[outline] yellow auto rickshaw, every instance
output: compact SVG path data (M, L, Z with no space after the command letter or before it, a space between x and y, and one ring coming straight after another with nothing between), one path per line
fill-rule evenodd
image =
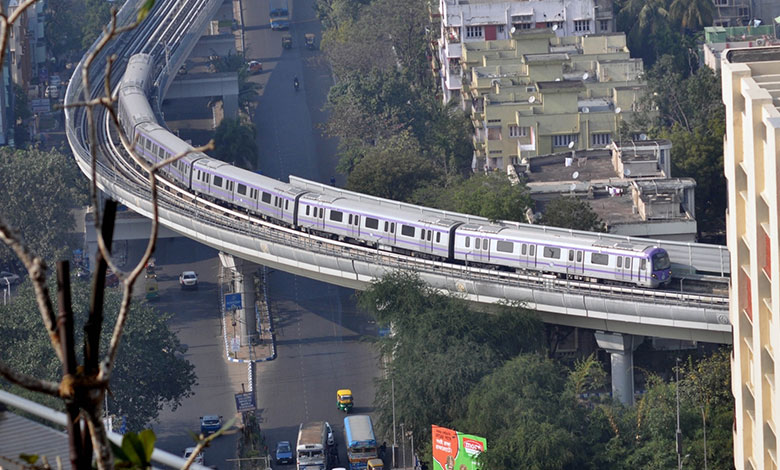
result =
M315 35L311 33L306 33L304 36L306 48L310 50L314 50L316 46L315 43Z
M383 470L384 468L384 464L383 460L376 458L374 459L369 459L367 462L367 470Z
M337 399L338 409L347 413L352 409L353 405L353 400L352 391L349 389L341 389L337 391Z

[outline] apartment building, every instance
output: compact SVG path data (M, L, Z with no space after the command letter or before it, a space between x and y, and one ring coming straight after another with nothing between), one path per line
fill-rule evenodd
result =
M553 29L558 36L581 36L607 33L615 31L612 0L530 0L526 1L474 0L440 0L438 15L441 20L440 37L438 42L441 80L444 102L460 98L462 71L460 64L463 46L470 43L480 43L485 41L509 39L514 32L538 29Z
M604 148L616 140L641 139L641 129L632 129L634 115L641 110L647 86L640 80L643 69L642 60L630 58L624 33L588 36L559 36L549 29L515 32L512 39L463 44L462 66L465 72L462 90L464 108L470 109L475 129L473 167L475 171L501 169L526 157L575 149Z
M777 104L780 99L780 47L725 50L722 57L722 94L726 109L726 136L724 140L724 164L728 185L727 235L731 270L730 293L730 319L733 329L732 390L735 399L734 444L735 465L737 469L778 469L778 426L780 422L780 394L776 382L778 359L774 358L776 348L780 351L780 324L776 312L780 312L780 264L772 258L777 256L780 241L778 180L780 176L780 111Z
M780 41L774 36L774 27L771 25L762 25L757 27L738 26L732 27L712 26L714 27L705 27L705 40L702 46L705 65L716 71L720 70L721 60L721 53L727 49L762 47L776 45L780 45Z
M733 27L736 26L757 26L755 20L759 20L759 24L769 25L774 28L773 19L780 16L780 3L775 0L712 0L715 6L715 10L713 16L713 26Z

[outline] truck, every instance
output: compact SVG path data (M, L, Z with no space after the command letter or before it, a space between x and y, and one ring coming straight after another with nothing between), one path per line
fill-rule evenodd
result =
M369 461L378 459L378 448L373 429L371 418L367 415L355 415L344 418L345 435L345 441L350 470L366 470Z
M299 428L298 438L296 446L297 470L325 470L327 463L327 429L324 421L314 421L316 422L302 423Z
M271 29L275 31L289 29L290 23L289 13L287 0L269 0L269 17Z

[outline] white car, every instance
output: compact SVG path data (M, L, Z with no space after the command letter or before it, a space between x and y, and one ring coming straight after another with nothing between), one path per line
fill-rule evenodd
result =
M335 440L333 432L331 427L329 423L325 421L325 425L327 430L327 444L328 446L332 446L335 444Z
M194 458L194 463L196 463L201 465L205 465L204 451L202 451ZM184 459L189 459L190 457L194 452L196 448L194 447L189 447L185 449L183 456Z
M185 271L180 274L179 279L180 285L182 289L190 288L194 289L198 289L198 278L197 274L193 271Z
M20 283L21 279L19 275L6 271L0 271L0 288L9 285L7 284L14 285Z

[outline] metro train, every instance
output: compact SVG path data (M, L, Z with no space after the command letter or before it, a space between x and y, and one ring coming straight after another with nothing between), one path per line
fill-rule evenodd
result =
M537 272L575 279L615 282L654 288L671 282L670 260L666 250L646 242L607 242L590 237L546 233L528 228L523 224L499 222L379 199L339 190L315 190L286 183L236 167L199 152L194 152L164 168L161 174L174 184L207 200L252 214L271 222L305 232L381 250L458 264L522 272ZM154 64L152 55L138 54L130 58L118 92L119 121L129 140L134 143L137 154L152 164L193 148L158 124L148 101L148 96Z

